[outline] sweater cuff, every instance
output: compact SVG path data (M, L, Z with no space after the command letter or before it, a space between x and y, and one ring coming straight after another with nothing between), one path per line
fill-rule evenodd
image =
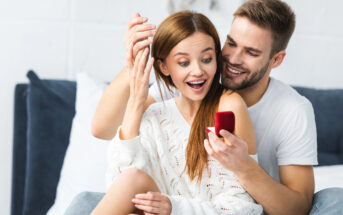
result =
M117 133L113 141L114 141L121 150L130 151L134 152L137 151L137 146L138 148L141 144L140 143L140 136L137 136L132 139L126 140L121 140L119 136L119 131L120 133L121 126L118 127Z

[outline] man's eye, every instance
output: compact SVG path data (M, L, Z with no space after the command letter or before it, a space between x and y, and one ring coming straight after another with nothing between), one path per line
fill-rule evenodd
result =
M234 47L235 45L235 43L231 42L226 43L231 47Z
M207 64L211 62L212 60L212 58L205 58L207 59L203 59L202 62Z
M183 61L185 62L179 62L178 64L183 67L185 67L189 65L189 62L187 61Z
M248 55L255 57L258 56L258 55L250 51L247 51Z

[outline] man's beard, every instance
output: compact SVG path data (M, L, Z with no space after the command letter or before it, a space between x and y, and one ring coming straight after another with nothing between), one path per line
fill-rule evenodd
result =
M225 69L223 69L222 78L222 83L225 88L233 90L240 90L248 88L254 85L260 81L263 78L267 71L269 66L269 61L268 61L265 66L264 66L258 71L252 74L251 74L251 71L250 70L235 66L237 67L235 68L241 68L245 71L243 72L248 72L248 74L249 74L242 82L237 84L233 83L232 78L226 73ZM228 62L224 63L227 64L227 63ZM252 75L250 76L249 76L250 74Z

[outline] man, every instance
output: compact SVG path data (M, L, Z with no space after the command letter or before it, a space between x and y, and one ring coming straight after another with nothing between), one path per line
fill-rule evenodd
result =
M316 132L313 109L309 101L299 95L290 87L276 80L269 77L271 70L281 64L286 54L286 48L295 26L295 16L288 5L278 0L250 0L245 3L235 12L232 26L222 50L224 71L222 75L222 84L226 87L237 91L242 97L248 106L256 134L258 147L258 164L248 156L246 143L236 136L226 131L220 131L228 145L223 143L215 134L210 133L204 145L208 153L215 158L226 168L234 172L240 182L247 191L264 209L269 214L308 214L312 207L314 187L313 165L317 164L316 139ZM124 113L129 91L129 80L125 69L110 85L106 91L99 105L93 121L93 135L105 139L112 139ZM153 36L154 25L144 24L147 20L137 15L130 21L125 40L127 47L132 41L135 45L135 53L152 42L146 38ZM318 205L325 204L320 194L332 197L327 201L332 203L339 194L330 189L315 196L315 205L310 214L319 214L322 210L326 214L334 214L329 211L338 207L336 206L329 209L322 206L318 209ZM154 102L162 100L156 85L151 88L149 97L146 103L146 108ZM162 88L165 97L170 97L166 89Z

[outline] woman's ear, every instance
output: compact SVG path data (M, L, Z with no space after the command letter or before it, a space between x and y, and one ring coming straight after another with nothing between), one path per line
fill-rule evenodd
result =
M168 76L170 75L166 66L161 60L157 60L157 63L159 68L163 75Z

